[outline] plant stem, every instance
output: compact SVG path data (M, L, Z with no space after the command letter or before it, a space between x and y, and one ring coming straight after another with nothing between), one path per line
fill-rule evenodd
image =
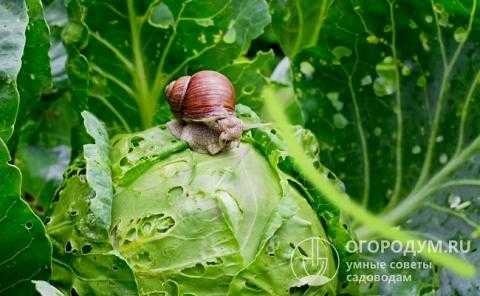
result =
M139 108L142 121L143 127L147 128L151 126L156 109L156 101L150 94L147 78L144 65L142 49L141 48L141 32L135 11L133 0L127 0L129 19L131 34L132 48L135 68L132 74L133 78L138 94L136 97Z
M368 225L369 229L387 239L396 240L413 245L415 250L434 263L448 268L460 275L471 277L475 275L475 268L469 263L461 259L451 255L442 253L432 248L425 248L422 244L419 238L407 232L394 227L391 223L371 214L361 206L350 199L347 194L343 192L338 188L325 176L320 174L302 148L297 142L297 140L282 109L281 104L276 103L274 92L268 89L264 92L264 96L267 109L277 124L287 145L288 151L299 167L302 173L316 188L330 202L346 214L350 215L364 225ZM477 144L480 145L480 136Z
M396 207L389 212L383 215L383 220L388 223L395 224L399 223L419 207L420 207L423 202L428 199L449 176L463 165L480 149L480 136L479 136L457 156L451 159L449 163L418 190L413 192ZM358 229L356 232L359 237L368 237L372 232L368 229L364 227Z

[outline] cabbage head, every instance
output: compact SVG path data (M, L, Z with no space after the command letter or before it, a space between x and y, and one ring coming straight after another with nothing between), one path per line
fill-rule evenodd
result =
M252 130L246 133L240 146L228 152L213 156L192 152L184 142L179 141L162 125L138 133L117 135L109 141L104 125L91 114L84 113L86 130L95 140L95 144L85 145L83 158L76 161L66 174L64 185L57 194L47 227L54 244L53 283L69 295L182 295L188 296L222 295L332 295L336 288L335 278L326 283L308 277L315 267L298 258L311 258L314 252L323 258L323 278L329 280L336 272L335 254L329 246L324 244L315 249L301 248L298 244L311 238L327 238L315 211L307 203L308 194L301 181L280 168L287 157L275 132L263 129ZM318 148L309 133L299 129L299 137L314 150Z

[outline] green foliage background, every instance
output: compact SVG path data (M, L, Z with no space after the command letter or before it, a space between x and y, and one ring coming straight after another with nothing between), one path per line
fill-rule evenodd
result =
M357 295L476 295L480 293L480 277L473 275L473 267L480 267L480 193L479 188L480 114L478 105L480 20L477 0L374 1L246 0L183 1L85 0L0 0L0 218L0 293L30 295L49 288L42 280L49 280L52 266L52 246L43 224L48 224L52 201L61 187L65 174L75 174L70 166L93 136L98 144L84 150L102 165L106 153L98 143L107 132L111 135L142 130L166 122L171 116L163 94L164 85L176 77L203 69L217 70L228 76L236 88L238 102L251 108L266 122L273 122L283 134L288 152L294 157L284 165L298 172L316 195L309 203L326 222L328 236L341 248L351 233L357 238L472 240L472 252L459 259L428 252L422 254L437 264L436 269L425 273L411 272L418 281L393 285L340 285L338 293ZM287 122L301 125L310 130L320 145L308 157L318 157L333 173L319 174L301 147ZM96 192L94 212L108 211L111 187L100 181L91 188ZM87 109L106 124L100 128L83 127L81 113ZM327 179L334 174L343 182L345 193ZM396 254L386 254L381 258L370 255L369 260L396 260ZM119 267L126 262L112 254L107 260L118 261ZM99 227L109 227L109 218L99 220ZM132 276L124 269L115 281ZM109 173L101 170L96 173L109 180ZM255 141L265 139L254 133ZM345 216L340 219L338 207Z

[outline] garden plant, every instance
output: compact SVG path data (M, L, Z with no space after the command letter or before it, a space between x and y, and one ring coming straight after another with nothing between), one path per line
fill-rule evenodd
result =
M480 296L480 10L476 0L0 0L0 295L161 295L165 296L242 295L445 295Z

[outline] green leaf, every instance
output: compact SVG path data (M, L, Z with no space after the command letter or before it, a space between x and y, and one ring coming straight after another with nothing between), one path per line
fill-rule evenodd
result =
M0 66L0 138L7 142L12 133L18 109L19 99L19 95L16 86L17 76L20 70L22 53L25 43L25 32L28 21L27 13L25 4L23 0L0 0L0 38L3 40L1 45Z
M85 180L85 164L77 161L68 171L66 175L68 177L58 194L56 203L47 226L47 230L52 240L54 247L53 273L51 281L55 286L69 294L75 292L79 295L138 295L136 282L130 267L120 255L112 250L111 243L108 238L107 231L99 226L90 206L91 198L96 194Z
M33 110L33 106L37 103L40 97L45 91L50 89L52 85L49 53L50 45L50 31L44 16L43 6L41 0L27 0L26 2L29 21L26 31L26 41L23 53L21 68L17 78L18 89L20 96L20 107L17 121L22 125L26 117Z
M110 151L110 145L107 131L103 122L99 121L94 115L86 111L81 113L84 120L84 124L88 134L94 139L95 144L90 144L84 145L84 157L86 161L86 177L89 184L96 194L90 201L90 208L98 224L105 229L109 230L111 221L111 215L113 192L111 171L109 155Z
M37 214L44 214L49 207L53 196L58 187L62 183L63 177L63 173L70 163L72 152L71 144L72 130L73 126L77 124L76 112L72 108L69 95L64 95L59 98L55 98L53 102L40 101L37 107L32 110L31 118L28 119L22 127L18 137L18 142L15 155L15 163L22 173L23 177L22 190L27 200L31 205Z
M230 79L236 90L236 102L251 107L255 112L260 113L262 110L263 104L263 100L261 96L262 91L265 85L267 85L267 79L270 66L273 64L274 58L273 51L268 52L258 52L256 56L253 60L241 60L220 69L219 70Z
M362 224L368 226L368 229L384 238L392 240L397 240L404 243L410 242L416 251L434 263L449 268L457 274L466 277L474 277L476 270L474 266L461 259L449 254L445 254L430 248L422 248L420 238L407 232L394 227L391 223L371 214L365 209L356 203L350 200L347 194L332 184L328 177L318 172L305 150L298 142L295 135L292 131L287 118L284 113L281 106L275 103L273 91L267 89L264 95L266 99L266 106L279 127L287 145L288 151L303 174L327 200L344 213L352 217Z
M207 2L185 1L135 1L131 0L119 2L91 1L77 1L69 1L68 9L70 21L63 31L63 39L68 45L71 55L69 59L70 77L73 83L75 97L80 100L87 94L90 98L89 107L102 117L109 125L127 131L153 125L155 121L164 121L170 117L167 104L163 98L164 89L168 82L182 75L190 74L202 69L220 69L232 63L249 44L251 40L261 34L264 28L270 21L267 3L263 0L234 1L220 0Z
M26 203L20 197L21 177L20 171L16 167L9 164L10 158L9 153L5 144L0 138L0 185L0 228L2 235L0 247L0 294L5 295L33 295L34 290L31 280L35 279L46 280L49 276L51 265L51 244L46 235L44 226L40 220L31 210Z
M431 195L427 192L437 183L445 182L480 150L478 106L479 56L478 46L480 39L475 32L479 29L477 1L415 1L386 1L373 3L366 1L344 1L334 3L330 8L316 47L302 51L294 60L295 85L306 119L306 124L327 147L322 153L322 160L345 182L348 193L373 211L392 210L384 217L394 223L403 219ZM301 70L305 62L312 65L308 74ZM459 27L464 28L462 39L458 39Z
M174 295L179 292L200 295L242 295L254 287L260 291L275 291L280 295L287 295L287 291L299 282L289 271L290 258L296 244L310 237L326 237L320 222L303 197L304 191L290 184L295 178L279 170L278 161L266 161L266 155L249 144L252 138L238 148L220 155L212 156L193 152L187 148L186 144L175 139L164 124L141 132L118 135L112 139L111 162L115 194L112 207L112 226L109 231L97 225L90 204L95 193L85 180L85 168L80 160L67 171L65 184L59 192L48 226L48 231L55 245L53 283L65 291L73 290L80 294L105 294L104 280L111 284L110 294L131 295L137 279L140 295L154 292ZM318 249L328 260L326 274L331 277L336 267L329 247ZM101 256L115 254L124 263L114 268L118 274L110 273L112 261ZM335 289L335 280L326 285L310 289L309 295ZM249 108L239 105L239 114L249 117L252 123L259 119ZM264 269L265 280L257 281L250 276L256 267ZM317 152L313 137L300 133L312 153ZM278 146L274 152L281 154ZM276 279L267 283L268 278Z
M272 20L272 26L275 33L278 37L280 45L286 55L292 58L303 49L316 45L322 25L327 15L328 9L333 1L331 0L271 0Z
M162 153L166 146L175 144L169 131L163 125L138 133L117 136L114 140L112 158L116 193L113 206L113 240L117 242L117 249L133 267L143 293L157 290L165 293L172 289L200 295L243 295L254 284L261 292L276 291L282 296L297 281L289 271L289 261L292 245L312 236L326 237L318 221L314 224L299 222L317 218L305 201L288 183L285 177L265 160L265 156L248 144L241 144L239 148L220 155L212 156L192 152L188 149L173 151L168 156ZM255 270L245 270L250 264L262 264L266 278L275 277L276 281L264 282L260 287L250 274ZM149 167L133 180L122 182L128 173L143 163L150 163ZM278 242L281 238L280 229L290 234L288 241L276 249ZM323 291L334 287L333 283L317 289ZM335 266L329 265L328 274L333 274ZM158 180L162 180L162 186L154 186ZM244 269L244 273L237 278L237 272ZM264 260L255 262L261 255Z

